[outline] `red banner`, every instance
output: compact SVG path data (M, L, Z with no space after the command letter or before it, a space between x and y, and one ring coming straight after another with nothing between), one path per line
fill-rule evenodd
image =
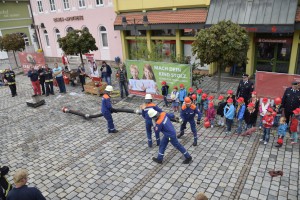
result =
M278 97L282 97L286 89L286 88L291 87L291 83L294 81L300 82L300 75L288 74L269 72L267 72L257 71L255 77L256 75L255 86L255 91L256 91L259 98L263 98L264 97L273 99L274 98Z
M43 53L32 53L20 52L19 54L19 58L21 65L23 69L24 74L27 74L28 71L31 66L34 66L35 70L36 68L37 70L38 66L42 65L42 67L44 67L46 62L45 63L45 58Z

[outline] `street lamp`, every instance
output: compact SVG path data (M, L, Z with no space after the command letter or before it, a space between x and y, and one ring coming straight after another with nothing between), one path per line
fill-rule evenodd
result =
M37 35L38 43L39 48L43 49L41 40L40 36L39 29L45 29L46 28L44 24L45 23L41 23L40 25L31 24L31 29L35 29L35 35ZM37 33L39 34L36 34Z
M136 49L136 58L137 56L138 48L137 41L138 43L137 38L137 26L136 28L137 23L142 22L144 26L145 27L147 27L149 24L148 18L146 14L145 16L144 14L143 19L141 22L141 20L137 20L134 18L130 20L127 20L125 16L122 17L122 25L125 29L127 26L129 21L131 25L132 24L134 28L135 39Z

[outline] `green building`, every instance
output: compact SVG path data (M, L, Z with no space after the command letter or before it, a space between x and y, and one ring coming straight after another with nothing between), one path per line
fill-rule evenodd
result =
M30 6L29 0L6 0L4 1L0 1L0 36L3 36L7 34L15 33L19 33L23 36L26 46L26 48L31 48L35 47L36 49L35 42L31 42L33 41L34 29L31 29L32 20L32 16ZM0 52L0 60L6 60L10 58L10 55L5 52ZM14 63L14 61L13 61L9 63Z

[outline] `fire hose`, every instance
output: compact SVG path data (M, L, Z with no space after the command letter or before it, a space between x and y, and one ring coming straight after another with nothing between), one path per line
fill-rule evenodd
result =
M62 110L65 113L70 113L75 115L80 116L86 119L89 119L101 117L104 115L102 113L96 114L85 114L81 112L74 110L69 109L65 107L63 107ZM112 111L112 113L124 112L125 113L131 113L140 115L142 114L141 110L137 109L136 110L130 109L113 108ZM174 118L170 118L171 121L174 122L179 122L179 119L174 116Z

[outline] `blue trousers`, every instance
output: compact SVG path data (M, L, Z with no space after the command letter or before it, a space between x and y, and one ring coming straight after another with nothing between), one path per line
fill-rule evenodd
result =
M268 128L265 128L264 126L263 131L263 138L262 136L263 141L269 142L270 134L270 130L272 129Z
M237 133L240 134L242 133L243 129L243 119L239 120L238 119L238 124Z
M152 128L153 124L152 121L147 121L147 120L145 122L146 126L146 130L148 142L149 147L150 146L152 146ZM159 133L155 133L156 141L157 145L160 145L160 138Z
M108 132L112 131L116 130L115 129L112 116L111 113L107 112L103 113L104 118L107 120L108 128Z
M167 100L167 96L164 96L164 101L166 107L167 105L168 107L169 103Z
M190 119L192 120L184 120L182 124L181 123L180 132L183 133L184 133L184 130L186 127L187 122L191 123L190 124L191 129L194 136L194 141L197 141L197 135L196 124L194 119Z
M227 130L226 128L227 132L231 132L231 128L233 123L233 119L230 119L226 118L226 124Z
M187 151L179 142L175 134L174 135L174 136L169 137L163 136L161 143L159 147L159 151L157 159L159 160L163 160L164 154L164 153L169 142L184 155L185 158L189 158L191 157L189 153Z
M57 81L59 87L60 93L65 93L66 91L64 80L62 76L60 77L56 77L56 81Z

